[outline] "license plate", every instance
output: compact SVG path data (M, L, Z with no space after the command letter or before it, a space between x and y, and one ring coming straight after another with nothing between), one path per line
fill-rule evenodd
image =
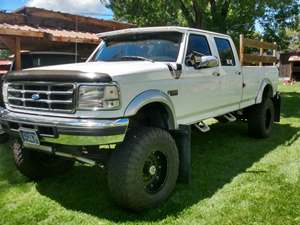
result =
M37 134L36 131L28 129L23 129L19 130L21 138L23 143L27 144L40 145L40 142Z

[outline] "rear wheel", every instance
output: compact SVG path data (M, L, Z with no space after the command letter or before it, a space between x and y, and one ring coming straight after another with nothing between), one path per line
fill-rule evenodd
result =
M135 130L128 133L126 139L119 149L111 155L108 167L108 183L112 196L119 205L126 208L137 211L151 208L158 205L167 199L170 195L175 187L178 175L179 161L178 151L175 142L172 137L168 132L158 128L136 128Z
M47 177L64 174L70 170L74 166L74 161L68 160L51 155L24 148L21 143L21 142L17 140L13 143L12 148L14 158L16 166L21 173L27 177L33 180L38 180Z
M263 100L263 102L250 108L248 114L248 129L249 135L258 138L264 138L269 137L271 133L274 120L274 106L272 100L269 98L267 98Z

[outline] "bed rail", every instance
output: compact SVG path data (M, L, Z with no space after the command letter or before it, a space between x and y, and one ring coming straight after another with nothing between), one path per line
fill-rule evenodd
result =
M241 65L257 65L262 66L266 64L271 64L276 65L277 61L277 52L278 46L275 41L274 43L266 42L262 40L256 40L247 38L246 39L242 33L240 36L240 59ZM253 54L245 53L246 48L250 48L259 49L259 54ZM272 55L268 54L268 52L264 50L272 51Z

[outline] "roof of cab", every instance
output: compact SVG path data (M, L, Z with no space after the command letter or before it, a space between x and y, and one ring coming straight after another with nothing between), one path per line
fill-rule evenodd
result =
M205 30L198 29L185 27L173 26L162 26L160 27L154 27L136 28L132 28L120 30L113 31L109 32L105 32L97 34L99 38L114 36L116 36L124 34L130 34L143 33L162 32L178 32L183 33L192 32L196 32L205 33L211 35L224 36L229 37L229 36L225 34L217 33Z

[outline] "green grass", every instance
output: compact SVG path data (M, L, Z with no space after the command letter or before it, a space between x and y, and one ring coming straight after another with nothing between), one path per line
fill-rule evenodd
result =
M35 183L29 181L15 169L11 155L6 145L0 146L0 225L13 224L77 224L211 224L265 224L300 224L300 85L299 82L296 86L280 87L283 95L282 122L275 125L273 134L271 138L263 140L252 139L248 137L246 124L241 123L223 124L213 124L211 132L205 134L199 133L193 133L192 146L192 183L188 185L178 184L174 193L168 202L159 208L138 214L127 212L115 206L110 199L103 172L97 169L78 165L68 174L64 176L48 179Z

